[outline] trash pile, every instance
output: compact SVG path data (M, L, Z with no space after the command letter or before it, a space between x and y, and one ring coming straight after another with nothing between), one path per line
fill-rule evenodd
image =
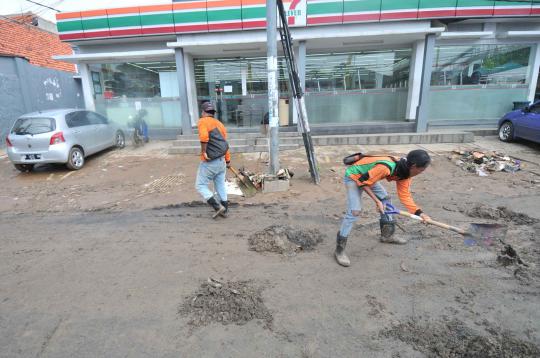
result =
M226 325L231 324L243 325L252 320L257 319L264 321L267 327L271 326L273 318L270 312L264 303L262 295L263 288L256 285L250 281L226 281L213 278L208 278L207 282L203 282L197 291L186 297L183 303L179 308L178 313L189 318L188 324L193 327L201 327L216 322Z
M448 158L465 171L476 174L483 177L489 175L489 173L505 171L503 172L514 173L520 170L521 162L506 155L506 154L494 151L483 152L479 151L466 151L454 150Z
M249 178L253 183L257 189L261 189L263 185L265 179L272 177L272 179L283 180L287 180L291 179L294 175L294 173L288 169L280 169L275 176L267 174L258 173L258 174L241 169L240 172L249 177Z
M323 241L323 235L318 229L298 229L288 226L276 225L272 225L261 231L255 233L248 238L249 249L258 252L273 252L289 256L295 256L298 252L314 250L317 245Z

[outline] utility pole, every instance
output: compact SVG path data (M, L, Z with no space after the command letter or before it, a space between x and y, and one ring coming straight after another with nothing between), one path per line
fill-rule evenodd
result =
M275 175L280 168L279 161L279 127L278 104L279 97L277 75L278 66L277 51L277 7L276 0L266 0L267 22L267 69L268 89L269 133L270 137L269 141L270 163L269 170L271 174Z

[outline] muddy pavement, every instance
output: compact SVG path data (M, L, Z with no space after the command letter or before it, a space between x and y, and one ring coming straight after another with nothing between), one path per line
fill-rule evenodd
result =
M0 175L5 184L0 212L0 357L255 357L437 357L482 356L536 357L540 340L540 291L539 194L537 176L525 171L514 174L499 173L483 178L462 171L446 159L447 148L429 147L435 160L432 168L414 180L413 193L420 206L434 218L464 228L471 222L500 222L509 225L506 240L526 267L501 245L491 247L465 246L460 235L402 219L397 233L410 239L405 247L379 243L375 208L368 200L346 248L353 265L347 269L336 264L333 255L335 237L345 205L339 158L358 147L319 150L323 185L311 186L302 151L284 152L282 162L297 172L290 193L257 196L249 200L234 198L228 219L211 220L209 210L192 191L196 159L180 156L162 158L160 149L144 153L111 151L88 162L91 169L68 175L60 169L47 169L33 176L14 173L6 162L0 160ZM250 250L250 237L276 226L289 231L321 233L317 245L292 255ZM254 169L265 166L255 158L245 156L232 159ZM470 209L481 206L492 216L471 217ZM405 152L411 148L379 147L371 150ZM523 225L520 213L533 220ZM385 183L391 194L395 197L395 188ZM158 180L173 175L178 179ZM521 153L531 160L531 153Z

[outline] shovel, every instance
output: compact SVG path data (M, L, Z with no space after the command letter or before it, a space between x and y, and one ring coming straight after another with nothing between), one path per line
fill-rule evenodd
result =
M239 179L239 185L240 189L244 195L246 197L250 197L254 196L257 192L257 189L251 180L247 177L243 175L236 169L234 167L230 166L229 168L234 175Z
M485 247L488 246L492 246L497 240L504 244L504 239L507 229L506 225L497 224L471 223L467 231L463 229L429 219L430 220L424 220L419 216L397 209L392 204L386 204L385 209L385 214L396 214L408 217L419 221L423 221L429 224L458 233L464 236L464 244L468 246L480 245Z

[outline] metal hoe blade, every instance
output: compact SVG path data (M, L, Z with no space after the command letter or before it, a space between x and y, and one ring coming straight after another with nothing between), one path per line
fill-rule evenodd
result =
M491 246L497 242L504 242L506 235L508 227L506 225L498 224L494 224L474 223L470 225L469 229L464 235L465 239L464 241L466 245L471 246L476 245L487 246Z

